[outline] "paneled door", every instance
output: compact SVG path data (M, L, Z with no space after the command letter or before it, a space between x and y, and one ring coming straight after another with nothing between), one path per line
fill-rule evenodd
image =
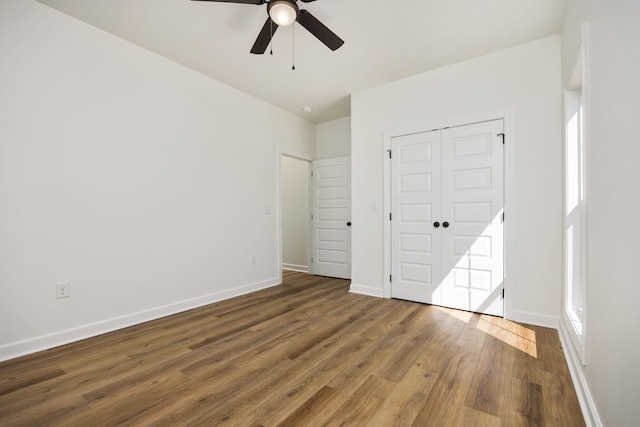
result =
M392 138L391 195L392 216L391 227L392 252L391 256L392 268L391 297L399 298L499 316L503 316L503 174L503 120L493 121ZM421 140L423 145L411 144Z
M472 125L449 128L442 131L442 161L443 165L442 184L442 215L443 225L442 254L443 260L442 305L449 307L502 316L503 312L503 198L503 120L497 120ZM446 221L450 225L444 228Z
M441 274L441 244L442 234L433 225L435 221L439 221L441 198L441 131L432 131L392 138L392 187L391 192L392 208L392 297L414 301L441 305L441 290L440 286Z
M350 248L351 244L350 219L350 157L342 157L340 158L314 161L312 167L312 226L313 232L311 264L311 272L316 275L348 279L351 275L351 261Z

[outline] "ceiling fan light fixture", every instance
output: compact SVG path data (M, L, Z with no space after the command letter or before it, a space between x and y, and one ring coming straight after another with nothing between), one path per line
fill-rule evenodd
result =
M299 9L295 2L288 0L274 0L268 4L268 13L272 21L279 26L287 26L292 24L297 18Z

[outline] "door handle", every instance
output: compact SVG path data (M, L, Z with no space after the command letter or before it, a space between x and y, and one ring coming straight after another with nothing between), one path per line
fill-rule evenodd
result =
M447 221L443 222L443 224L442 224L444 228L448 228L450 224L448 223L450 222L445 222Z
M433 223L433 225L436 229L437 228L440 226L440 223L436 221L436 222Z
M345 224L349 227L351 226L351 222L350 221Z

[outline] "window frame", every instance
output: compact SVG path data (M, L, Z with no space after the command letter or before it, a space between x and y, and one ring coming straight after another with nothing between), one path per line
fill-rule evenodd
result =
M587 141L588 105L586 73L585 29L583 25L573 64L564 87L563 108L564 117L563 156L563 279L562 319L571 338L571 342L583 365L587 364L586 356L587 298L588 271L586 267L588 256L587 199L588 191L586 170L588 166L587 161ZM578 194L569 194L569 185L576 185ZM574 238L574 233L578 233L577 238L568 239L569 233ZM573 135L578 139L572 143L569 139ZM571 125L575 125L574 134L571 135ZM576 151L572 154L578 157L571 157L571 147ZM572 123L573 118L577 118L578 123ZM568 182L572 177L578 182ZM570 171L575 175L569 176ZM571 197L578 198L573 201Z

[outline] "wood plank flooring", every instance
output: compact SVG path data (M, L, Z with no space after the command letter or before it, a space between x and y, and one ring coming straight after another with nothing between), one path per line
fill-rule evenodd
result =
M347 293L349 282L285 271L283 285L54 349L0 363L0 426L205 426L210 425L259 426L584 426L583 420L556 330L508 322L503 319L397 300L387 300Z

